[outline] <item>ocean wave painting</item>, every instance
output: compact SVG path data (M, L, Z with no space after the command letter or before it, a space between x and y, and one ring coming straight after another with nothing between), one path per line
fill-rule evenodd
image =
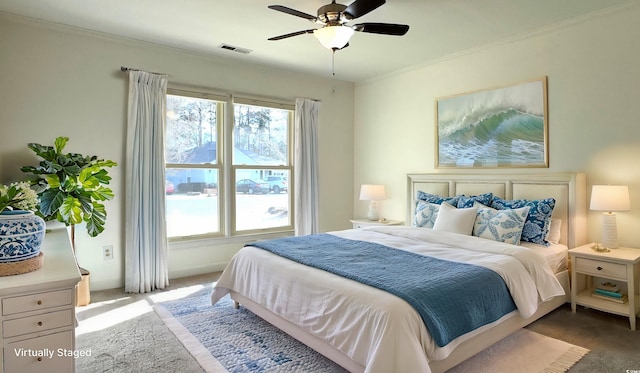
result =
M437 100L437 167L547 167L546 78L513 86L444 98Z

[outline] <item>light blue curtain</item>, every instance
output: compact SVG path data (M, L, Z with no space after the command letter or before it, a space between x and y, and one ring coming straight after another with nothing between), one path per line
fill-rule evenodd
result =
M167 240L165 216L165 177L164 132L166 113L167 76L140 71L129 71L129 90L126 159L126 209L125 224L126 228L125 247L126 256L125 265L125 291L132 293L145 293L168 286Z
M320 102L299 97L296 101L294 132L294 144L295 198L294 202L295 216L295 235L305 235L318 233L318 199L319 195L317 130L318 124L318 114L320 107Z

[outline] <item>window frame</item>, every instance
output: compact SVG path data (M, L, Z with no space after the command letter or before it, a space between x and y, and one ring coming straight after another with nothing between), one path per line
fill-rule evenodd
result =
M295 102L272 98L253 97L246 95L235 96L231 94L200 87L182 87L171 84L167 89L167 95L197 98L217 101L216 120L216 145L216 164L206 164L181 164L165 162L165 171L172 168L176 169L213 169L218 171L218 207L219 231L208 233L180 236L168 237L169 243L189 247L193 243L211 239L222 239L234 242L243 237L259 235L263 237L289 235L295 230L294 212L294 200L295 192L293 187L295 178L294 169L294 134ZM233 160L235 113L234 109L236 104L259 106L277 109L288 110L287 147L287 165L234 165ZM289 172L289 183L287 195L289 224L284 226L243 230L236 230L236 172L240 169L284 170Z
M232 104L249 105L284 110L288 110L287 147L287 165L235 165L231 154L229 171L232 187L235 190L237 170L287 170L289 174L288 201L288 211L289 225L270 228L262 228L246 230L237 230L236 223L236 198L237 194L234 192L230 202L232 215L230 220L231 226L230 236L237 236L268 233L287 232L294 231L294 218L295 214L294 207L294 196L295 192L293 188L295 177L294 170L293 157L294 139L293 132L295 113L295 103L286 103L278 101L272 101L244 96L232 96ZM228 144L233 144L233 136L235 124L235 106L232 106L229 127L226 131L230 138Z
M165 162L165 174L167 169L202 169L217 170L218 174L218 186L217 190L218 206L218 214L219 228L217 232L168 237L169 242L186 241L207 238L217 238L225 236L226 226L226 222L224 218L225 202L224 193L226 192L219 187L224 176L224 171L222 163L222 150L216 145L216 164L190 164ZM167 95L186 97L216 101L216 144L221 144L223 136L224 124L229 96L207 91L203 89L193 90L181 88L167 87Z

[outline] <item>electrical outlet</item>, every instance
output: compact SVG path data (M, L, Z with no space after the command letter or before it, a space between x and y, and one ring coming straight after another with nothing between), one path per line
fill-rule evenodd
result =
M108 246L103 246L103 260L109 260L113 259L113 246L111 245L106 245Z

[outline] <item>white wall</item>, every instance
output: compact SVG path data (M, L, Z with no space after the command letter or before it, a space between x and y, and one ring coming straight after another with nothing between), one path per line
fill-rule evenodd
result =
M546 169L523 169L516 172L586 172L588 184L629 184L633 211L618 213L619 238L622 245L640 247L640 235L635 234L640 220L640 121L638 111L640 100L640 49L636 47L640 36L640 5L636 2L620 8L563 24L536 34L525 36L449 58L438 62L403 71L356 85L355 106L354 210L358 216L366 216L366 202L357 200L357 186L363 183L380 183L386 185L389 198L380 204L384 217L406 221L406 173L434 172L435 98L506 85L548 76L549 151L550 168ZM601 237L600 212L589 212L589 241L599 241Z
M124 261L123 254L125 218L124 213L124 185L127 90L127 75L119 71L121 65L169 74L171 83L199 86L247 94L293 100L297 97L307 97L321 100L319 132L320 196L320 228L325 231L348 228L353 206L353 84L326 78L291 73L243 63L239 60L214 58L182 51L28 20L0 13L0 180L0 184L23 179L27 176L20 171L20 166L36 164L38 160L25 145L31 142L51 144L58 135L71 137L66 150L113 160L120 164L111 173L116 198L107 204L108 217L105 232L92 239L80 228L76 241L79 263L91 271L91 290L123 286ZM212 243L199 242L184 248L169 250L170 278L220 269L242 245L240 241L228 242L222 241ZM114 245L115 260L103 261L101 248L105 245Z

